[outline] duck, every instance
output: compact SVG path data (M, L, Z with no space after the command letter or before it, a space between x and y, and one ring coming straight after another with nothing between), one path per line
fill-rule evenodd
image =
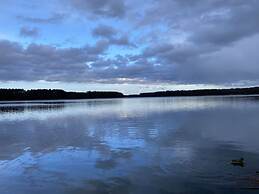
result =
M239 160L233 160L232 159L231 164L237 166L242 166L243 168L244 164L244 158L240 158Z

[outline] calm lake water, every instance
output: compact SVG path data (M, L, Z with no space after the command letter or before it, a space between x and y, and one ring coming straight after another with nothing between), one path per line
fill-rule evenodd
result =
M61 101L14 103L0 103L0 194L90 194L94 193L101 194L109 193L116 194L144 194L195 193L199 194L208 193L259 193L259 177L256 173L259 169L259 97L192 97L158 98L109 99L103 100ZM245 159L245 167L231 166L230 161L241 157Z

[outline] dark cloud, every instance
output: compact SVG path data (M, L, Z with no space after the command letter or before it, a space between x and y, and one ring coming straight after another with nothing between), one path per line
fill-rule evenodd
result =
M85 81L106 82L140 82L177 83L190 84L194 83L203 84L230 84L242 82L254 82L259 83L259 57L257 53L259 41L259 11L259 1L255 0L246 1L242 0L194 0L151 0L145 3L140 3L136 0L129 1L115 0L67 0L75 15L79 18L98 18L97 27L92 30L92 36L98 40L95 45L76 48L58 48L53 46L32 44L25 48L18 43L4 41L0 41L0 80L36 80L59 81L76 81L81 82ZM39 23L54 23L54 19L24 18L24 21ZM108 50L112 46L122 46L129 50L120 52L119 48ZM125 23L125 29L118 28Z
M92 31L92 35L96 37L108 38L112 38L112 37L116 36L117 32L113 27L106 25L100 25L98 26Z
M131 43L128 36L124 35L125 36L121 36L117 38L111 38L110 40L110 44L116 45L119 46L136 47L135 46L133 43Z
M259 18L258 8L259 6L259 2L255 0L248 1L236 0L225 1L223 0L211 0L213 1L201 0L194 1L188 0L162 0L164 1L153 0L153 6L146 10L144 18L140 21L141 25L153 25L156 23L162 22L168 26L171 30L175 30L188 34L188 40L196 43L197 44L212 44L222 46L232 43L241 39L242 38L258 33L259 29L257 22Z
M243 38L249 36L253 35L259 32L259 26L256 24L259 19L259 11L258 13L259 1L250 1L246 3L244 1L240 1L239 5L237 0L236 3L227 9L226 7L224 8L222 3L222 8L215 12L210 14L204 15L200 22L201 23L199 27L193 30L193 34L189 40L199 43L209 43L215 45L222 46L230 44Z
M236 1L225 1L221 0L213 1L199 0L195 1L187 0L164 0L162 1L154 0L151 6L147 8L143 17L138 23L138 27L153 29L156 25L162 24L167 27L167 31L158 34L155 40L145 42L149 44L142 54L142 57L155 63L160 64L160 69L161 79L166 79L183 83L232 83L247 80L258 80L259 71L255 63L258 59L253 50L256 50L253 43L258 41L259 28L257 22L259 19L259 2L254 0L250 1L234 0ZM242 45L246 43L246 49L254 54L244 54ZM241 56L243 60L235 60ZM228 50L232 50L231 55ZM174 38L177 33L178 36Z
M31 44L25 48L19 44L14 42L6 41L2 40L0 43L0 49L1 53L0 62L0 76L2 81L15 81L19 80L28 81L44 80L53 81L67 81L72 80L77 81L81 81L91 79L87 77L87 63L98 60L99 56L108 48L108 44L102 41L98 42L93 46L87 46L80 48L72 48L60 49L56 47L52 46L35 44Z
M126 10L125 1L121 0L86 0L88 1L82 0L70 0L70 4L77 10L87 15L104 16L105 16L113 18L120 18L124 16L126 12Z
M134 47L135 45L130 41L128 36L126 35L119 35L122 34L117 31L117 30L110 26L106 25L100 25L93 29L92 34L93 36L102 38L108 40L110 45L125 46L130 47Z
M99 41L93 46L87 46L80 48L68 48L64 49L46 45L32 44L25 48L18 43L2 40L0 43L0 50L1 54L0 63L1 68L0 75L1 81L18 81L16 80L31 81L43 80L50 81L78 81L76 82L91 81L100 82L104 80L107 82L121 81L120 78L135 79L142 79L143 76L152 76L149 69L153 65L144 59L136 57L134 64L131 66L127 66L131 61L131 57L118 56L113 59L108 59L104 58L104 52L108 49L109 45L107 41Z
M241 81L245 81L249 84L249 81L258 81L259 68L257 62L259 59L256 49L259 42L259 35L238 42L236 45L207 55L200 55L200 49L191 48L188 53L184 47L182 52L177 48L167 46L156 49L151 48L147 51L140 55L119 55L111 59L104 57L105 53L109 47L109 43L106 41L97 42L95 46L87 46L80 48L71 48L63 49L45 45L32 44L25 48L17 43L6 41L0 41L0 48L1 55L0 62L0 77L2 81L35 81L39 80L54 81L71 81L80 82L91 81L105 83L161 83L165 82L190 83L214 84L237 83ZM163 52L166 47L169 53Z
M35 38L39 36L39 32L38 28L32 28L24 26L24 28L23 26L20 30L20 36L24 37L28 37Z
M16 17L22 21L31 23L40 24L55 24L63 22L64 20L67 16L66 14L56 13L54 14L49 17L45 18L33 17L21 16L21 15Z

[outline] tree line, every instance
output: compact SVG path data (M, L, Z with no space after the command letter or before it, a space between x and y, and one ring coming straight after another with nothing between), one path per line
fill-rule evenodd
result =
M222 89L211 89L193 90L186 90L168 91L164 91L145 93L141 93L137 96L142 97L156 97L183 96L208 96L227 95L254 95L259 94L259 87L252 87L250 88L240 88Z
M38 89L34 90L14 89L0 89L0 100L2 101L25 100L49 100L70 99L84 99L105 98L119 98L125 96L121 93L117 92L99 92L95 91L81 92L67 92L63 90L53 89Z
M119 92L100 91L76 92L67 92L63 90L53 89L38 89L34 90L14 89L0 89L0 101L29 100L51 100L74 99L87 99L108 98L112 98L135 97L153 97L188 96L206 96L229 95L259 95L259 87L253 87L249 88L243 88L221 89L212 89L192 90L188 90L166 91L160 91L156 92L142 93L135 95L125 95Z

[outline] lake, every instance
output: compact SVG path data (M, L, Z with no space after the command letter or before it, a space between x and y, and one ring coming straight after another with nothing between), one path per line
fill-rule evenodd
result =
M237 96L221 97L212 97L137 98L71 101L20 102L12 103L5 102L0 104L0 194L27 194L31 193L44 194L104 194L108 193L117 194L138 194L207 193L259 193L259 174L255 174L259 169L259 96ZM246 159L244 167L230 165L231 160L242 158Z

